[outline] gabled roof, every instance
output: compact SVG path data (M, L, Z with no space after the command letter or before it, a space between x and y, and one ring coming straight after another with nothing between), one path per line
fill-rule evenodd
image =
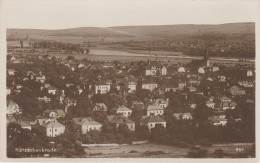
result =
M189 113L174 113L173 115L176 120L182 120L183 118L183 116L187 116L190 118L188 119L193 119L192 115Z
M102 124L95 121L90 117L86 117L82 119L77 119L80 121L75 124L77 124L82 126L83 125L102 125Z
M28 122L27 120L27 122L23 121L19 121L21 122L15 122L18 124L22 127L31 127L31 126Z
M158 116L142 116L141 120L139 121L142 123L146 123L144 124L151 123L155 123L166 122L166 121Z
M149 105L147 109L147 111L150 110L165 110L159 105Z
M208 117L208 120L214 123L215 121L217 123L221 121L227 121L227 119L216 116L212 116L214 117Z
M104 111L107 111L107 106L103 103L96 103L95 107L97 107Z
M65 126L56 121L52 122L54 121L50 121L46 123L43 123L42 125L43 127L50 128L58 128L63 127L61 128L65 127Z
M124 106L119 106L117 109L117 111L132 111L132 110Z
M134 121L128 119L122 115L110 115L108 116L107 117L108 121L111 123L120 124L135 123Z

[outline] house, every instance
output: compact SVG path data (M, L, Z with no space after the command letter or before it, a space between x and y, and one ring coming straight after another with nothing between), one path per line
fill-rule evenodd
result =
M93 109L93 111L102 111L106 112L107 110L107 106L103 103L96 103Z
M219 67L214 66L213 68L212 66L212 71L215 72L219 71Z
M208 117L208 120L210 123L211 124L214 126L226 126L227 122L227 119L216 116L211 116L213 117Z
M253 71L251 70L247 70L247 77L249 77L253 76Z
M137 83L135 82L128 82L128 85L129 91L127 92L132 93L136 91L136 89Z
M155 101L155 105L158 105L162 107L162 108L166 108L167 107L169 103L169 99L163 100L165 99L156 99Z
M189 108L194 109L196 108L197 104L195 103L190 103L188 104Z
M180 90L184 90L182 89L186 86L186 82L179 81L178 84L178 89Z
M6 90L6 95L10 95L11 93L11 89L7 87Z
M222 110L233 109L235 109L237 104L236 103L232 101L233 102L225 102L221 103L221 106Z
M73 118L72 121L77 125L80 127L82 134L85 134L90 131L93 130L101 131L102 125L102 124L95 121L90 117L82 117L78 118Z
M199 84L199 81L198 80L194 78L190 78L188 82L188 83L193 84Z
M57 90L57 88L53 87L49 87L48 89L48 93L54 95L56 94Z
M192 87L187 87L187 89L191 92L196 92L198 90L196 88L191 86Z
M222 102L220 103L226 102L231 103L231 99L225 96L223 96L218 99Z
M122 115L126 117L128 117L132 114L132 110L124 106L119 106L116 110L116 114L118 114Z
M178 70L179 73L184 73L185 72L185 68L183 67L179 67Z
M174 113L173 116L175 120L192 120L193 118L191 114L189 113Z
M206 106L210 108L214 109L215 105L215 103L213 101L209 100L207 101L206 102Z
M37 82L44 83L46 80L45 76L43 75L39 76L37 76L36 79Z
M220 76L218 76L220 82L226 82L226 77L222 75Z
M32 128L31 124L27 123L29 122L23 121L14 122L17 124L20 125L22 129L26 129L31 130L32 129L31 126Z
M147 126L149 130L149 131L157 125L155 124L160 124L164 127L166 128L166 121L158 116L142 116L142 117L140 121L140 125L143 126Z
M59 109L55 110L46 110L43 112L43 116L46 117L53 118L57 118L61 117L64 118L65 117L65 113L62 109Z
M21 89L23 86L20 84L18 84L15 86L17 90Z
M233 86L230 88L230 92L232 96L236 96L239 95L237 96L244 95L245 95L245 90L244 90L241 88L237 86Z
M56 121L50 121L42 124L41 125L46 132L46 136L49 137L56 137L64 133L65 131L65 126Z
M78 94L80 94L84 91L83 90L80 86L76 86L76 87Z
M8 115L17 114L21 114L22 112L19 106L18 105L18 104L11 100L10 99L7 103L7 113Z
M163 108L159 105L149 105L147 109L147 116L152 116L163 115L164 113L164 108Z
M95 94L101 93L99 94L104 94L109 92L111 87L110 88L110 84L102 83L95 85Z
M144 82L142 85L142 89L146 89L152 91L154 91L158 86L158 84L154 82Z
M165 83L164 86L166 92L171 91L177 92L176 91L178 88L177 83L176 85L172 83Z
M45 96L43 97L38 97L37 99L42 102L48 103L52 101L51 100L49 97Z
M7 72L9 76L11 76L15 75L16 71L17 70L11 69L7 69Z
M78 64L78 67L76 68L81 68L86 66L82 63Z
M212 96L211 96L208 98L210 99L208 100L213 102L214 101L214 97Z
M252 88L254 85L254 83L250 81L240 81L237 83L241 86L248 88Z
M107 118L110 124L111 123L113 124L117 127L119 127L119 125L123 125L123 124L128 126L128 129L131 131L135 131L135 122L126 118L125 116L121 115L110 115L108 116L107 117Z
M167 75L167 69L165 65L162 66L159 62L151 62L151 63L149 62L145 69L145 75L148 76L154 76L158 74L166 76L164 75Z
M203 67L201 67L198 69L198 73L203 74L205 74L205 71Z
M131 107L131 108L141 110L145 109L144 108L144 103L140 101L133 101Z

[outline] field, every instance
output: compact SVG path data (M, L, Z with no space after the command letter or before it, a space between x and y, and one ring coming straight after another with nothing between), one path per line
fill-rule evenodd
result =
M172 146L147 143L148 144L134 145L125 145L121 146L105 147L91 147L85 148L86 156L86 157L107 158L114 158L118 157L121 158L138 157L165 158L182 158L187 157L188 152L191 151L190 147L184 148ZM208 150L208 157L212 157L215 150L221 148L224 152L229 154L230 155L238 154L237 148L244 149L245 150L241 152L247 152L251 149L253 144L249 143L250 144L244 144L240 143L238 144L225 144L213 145L210 147L201 147L199 148Z

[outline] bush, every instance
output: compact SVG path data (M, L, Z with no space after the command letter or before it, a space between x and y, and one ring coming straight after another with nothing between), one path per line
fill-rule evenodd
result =
M215 149L214 153L215 157L219 158L223 158L224 154L224 151L221 149Z
M200 148L196 146L193 146L189 149L194 150L202 150Z
M207 156L207 152L209 151L205 150L201 150L201 149L197 151L192 151L188 152L188 157L191 158L202 158Z
M147 151L143 153L148 156L155 155L165 154L165 152L161 151Z
M128 153L138 153L138 151L132 150Z
M93 153L89 154L89 156L90 156L102 155L104 153Z

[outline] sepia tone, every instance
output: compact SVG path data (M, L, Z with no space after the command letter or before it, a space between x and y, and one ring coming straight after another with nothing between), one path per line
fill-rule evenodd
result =
M6 129L7 149L6 154L8 158L182 158L256 158L255 114L256 74L255 61L256 57L255 22L231 22L220 24L135 25L131 26L92 27L82 27L58 29L39 29L6 28L7 53L6 64Z

